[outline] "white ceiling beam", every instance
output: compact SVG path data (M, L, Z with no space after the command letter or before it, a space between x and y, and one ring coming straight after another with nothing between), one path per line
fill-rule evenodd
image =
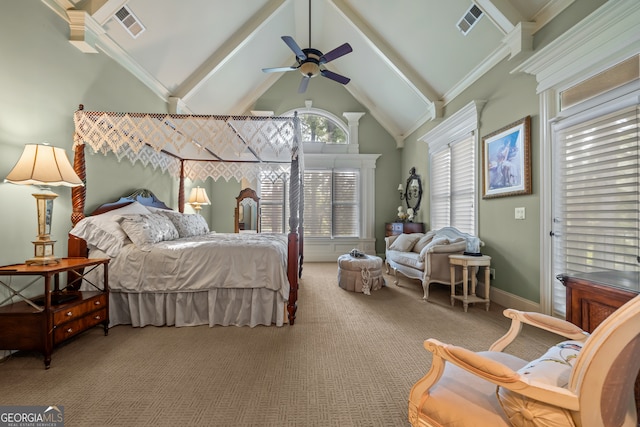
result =
M403 81L426 103L430 105L432 111L437 111L437 105L433 103L441 98L432 87L381 37L370 27L346 4L344 0L328 0L354 29L360 34L369 46L398 76Z
M81 4L81 8L89 13L96 22L100 25L105 25L108 20L112 18L114 14L124 6L129 0L87 0Z
M191 96L227 62L232 58L234 54L244 47L258 32L264 26L276 15L281 7L286 3L293 0L271 0L259 11L255 14L235 33L223 43L221 47L215 52L193 73L178 87L174 96L187 100Z
M473 0L502 33L504 35L511 33L517 23L525 20L519 11L513 7L509 0Z

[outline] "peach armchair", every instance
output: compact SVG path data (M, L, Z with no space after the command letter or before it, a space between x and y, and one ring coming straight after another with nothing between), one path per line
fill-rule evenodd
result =
M476 352L430 339L424 342L424 347L433 354L431 367L427 374L414 385L409 396L409 421L414 426L491 426L518 426L637 427L637 418L634 397L634 384L640 368L640 296L637 296L616 311L597 327L590 335L571 323L538 313L504 310L504 316L513 319L509 331L485 352ZM552 347L545 355L535 361L526 361L502 351L518 336L523 324L531 325L557 334L569 340Z

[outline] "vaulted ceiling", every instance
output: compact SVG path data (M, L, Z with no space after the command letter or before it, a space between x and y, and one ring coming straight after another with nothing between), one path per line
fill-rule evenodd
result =
M280 37L290 35L302 49L311 47L326 53L348 41L354 51L326 64L324 68L352 79L345 87L401 145L405 137L427 121L439 117L444 106L501 60L530 52L533 35L575 0L474 0L337 0L41 0L69 23L71 43L87 54L108 54L169 103L171 112L202 114L246 114L254 104L284 73L263 73L261 68L290 66L296 63L294 53ZM144 30L134 38L115 15L124 7L135 17ZM475 3L482 14L465 36L458 27L458 23Z

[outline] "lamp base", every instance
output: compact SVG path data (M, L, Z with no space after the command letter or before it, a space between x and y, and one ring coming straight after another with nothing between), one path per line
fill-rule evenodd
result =
M34 257L25 261L26 266L27 265L45 265L56 264L60 262L60 258L59 257L51 256L43 256L41 257Z
M48 234L43 236L39 236L39 240L33 242L34 246L34 257L25 261L25 265L43 265L56 264L60 262L60 258L55 256L54 255L54 245L55 241L50 240Z

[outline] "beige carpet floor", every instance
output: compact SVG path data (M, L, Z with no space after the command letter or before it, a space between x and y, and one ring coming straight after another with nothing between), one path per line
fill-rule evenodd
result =
M407 399L410 388L428 369L431 355L422 348L423 339L432 337L476 350L484 350L508 329L508 322L501 314L503 308L493 304L488 313L481 304L464 313L460 304L450 307L448 287L432 285L432 302L422 302L420 282L403 279L397 287L387 275L387 287L367 295L345 291L337 287L336 263L306 263L299 293L298 317L294 326L274 327L154 327L136 328L117 326L105 337L100 328L95 328L56 348L50 370L44 370L42 355L31 352L16 353L0 362L0 405L63 405L67 426L407 426ZM557 339L553 335L525 328L523 340L509 350L522 357L535 358Z

